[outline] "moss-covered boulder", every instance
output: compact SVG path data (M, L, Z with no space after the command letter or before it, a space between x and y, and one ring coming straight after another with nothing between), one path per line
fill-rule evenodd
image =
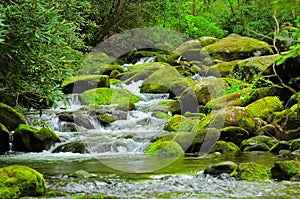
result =
M173 96L179 96L187 87L191 86L191 82L190 82L181 75L178 71L171 67L166 67L164 68L159 70L153 73L148 77L145 80L139 90L143 93L169 93Z
M63 91L65 94L76 93L83 93L84 91L96 88L103 87L110 87L110 81L109 76L105 75L88 75L86 76L78 76L66 79L62 84Z
M268 55L270 56L266 56L252 57L238 62L230 74L231 77L237 79L251 83L255 76L256 76L267 69L265 68L267 68L274 64L276 60L281 55Z
M136 95L125 89L119 88L97 88L95 89L89 90L84 92L83 94L84 100L83 98L84 103L88 105L88 104L105 105L116 104L120 106L123 106L128 107L129 111L135 108L134 104L139 101L140 101L140 98Z
M274 140L274 138L267 136L257 136L253 137L243 141L241 144L241 150L246 151L268 151L276 144L280 142L278 140Z
M251 113L254 117L258 117L264 119L264 120L268 120L270 121L272 117L272 113L278 111L282 110L283 108L282 102L280 101L278 97L268 96L270 97L265 97L254 102L245 107L246 110Z
M88 195L83 195L74 197L71 199L117 199L117 197L104 194L98 195L86 194Z
M241 163L237 169L232 174L231 172L231 176L233 176L240 180L246 180L250 181L257 180L262 180L271 179L272 175L271 174L270 168L268 167L263 166L256 163L250 162L252 163Z
M202 37L198 39L202 47L204 47L214 43L220 40L218 39L213 37L207 36L203 36L205 37Z
M244 140L250 137L253 134L251 134L243 128L242 127L232 126L229 126L225 127L220 130L221 134L220 136L220 140L225 140L223 141L231 142L239 146L242 142Z
M229 161L225 161L227 162L223 162L209 166L204 170L204 174L214 175L221 175L219 174L225 173L230 174L238 168L238 165L236 163Z
M35 152L40 152L44 150L49 149L52 144L61 142L60 139L57 134L53 131L49 129L45 128L37 129L33 126L24 124L20 124L16 130L15 131L14 135L13 144L15 148L16 151Z
M159 140L153 143L146 149L145 154L156 155L164 157L179 157L184 155L184 152L180 145L176 142L172 141L167 141Z
M291 180L289 179L296 175L299 174L300 170L300 166L299 162L298 162L294 160L289 160L285 161L279 161L275 162L274 166L271 169L272 175L274 179L283 180Z
M292 140L290 142L290 150L293 151L300 149L300 138Z
M165 125L164 130L168 131L183 132L190 132L193 128L194 126L198 124L198 120L196 120L190 119L181 115L174 115L170 121Z
M7 128L2 124L0 122L0 154L9 150L9 132Z
M257 53L264 55L272 54L273 52L271 48L266 42L260 41L256 39L245 37L235 34L230 34L230 35L210 45L204 47L203 49L209 53L213 58L214 59L220 59L226 61L231 61L241 59L245 59L253 56Z
M76 141L76 142L67 143L59 146L55 148L52 152L53 153L67 152L74 153L78 153L82 154L89 153L89 152L86 147L87 146L86 143L80 141Z
M235 153L241 150L240 149L236 144L235 144L231 142L228 142L220 140L221 141L217 141L211 152L229 153Z
M11 131L15 130L18 126L20 124L26 124L26 120L24 116L11 107L5 104L1 103L0 104L0 123L1 123L10 131Z
M38 197L36 196L41 196L45 195L46 190L46 186L45 181L42 175L38 172L30 168L23 166L15 165L11 165L13 166L3 167L5 168L0 168L0 195L2 199L6 199L19 198L27 196Z
M109 56L103 52L100 51L96 49L86 55L85 59L84 59L82 64L80 70L82 74L94 74L97 72L102 72L97 74L103 74L104 70L106 67L106 66L111 64L115 59Z
M240 60L233 60L235 61L227 62L221 62L209 67L207 73L206 71L206 76L224 77L227 77L232 71L235 67L239 61Z
M111 114L107 113L104 113L96 116L99 122L104 125L107 125L111 123L116 121L117 119L117 117Z

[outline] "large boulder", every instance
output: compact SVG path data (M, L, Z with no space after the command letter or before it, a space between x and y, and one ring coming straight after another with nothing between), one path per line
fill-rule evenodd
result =
M193 128L194 126L198 124L198 120L194 120L183 116L181 115L174 115L169 122L165 125L164 130L168 131L183 132L190 132Z
M15 130L18 126L20 124L26 124L26 120L24 116L11 107L5 104L1 103L0 104L0 123L1 123L10 131L11 131Z
M110 87L110 83L109 76L105 75L89 75L87 76L78 76L66 79L62 84L63 91L65 94L76 93L83 93L84 91L96 88L103 87Z
M281 111L283 108L282 102L280 101L278 97L268 96L270 97L265 97L254 102L246 106L245 109L255 117L258 117L265 120L271 121L272 115L272 113L277 111Z
M227 142L231 142L239 146L242 142L244 140L250 137L250 133L243 128L242 127L232 126L228 126L223 128L220 130L221 135L220 136L220 140L227 141Z
M90 90L84 92L83 94L84 100L83 100L85 104L90 105L88 104L102 105L106 105L117 104L120 109L122 110L127 108L127 110L131 110L135 109L135 108L134 104L139 101L140 101L140 98L136 95L125 89L119 88L98 88Z
M219 175L223 173L231 174L233 172L238 168L238 165L236 163L229 161L225 161L227 162L223 162L209 166L204 170L204 174L215 175Z
M231 34L228 36L210 45L204 47L203 49L209 53L213 58L214 59L220 59L225 61L229 61L241 59L245 59L251 57L252 57L256 54L265 55L272 54L273 52L270 46L266 42L260 41L256 39L245 37L235 34Z
M205 37L202 37L198 39L202 47L204 47L214 43L220 40L218 39L213 37L207 36L203 36Z
M32 126L24 124L20 124L16 130L15 131L14 135L13 144L15 148L16 151L33 152L40 152L44 150L49 149L51 145L61 142L60 139L56 133L50 129L44 128L39 129L39 130Z
M249 163L241 163L236 171L231 174L233 176L240 180L249 180L247 181L260 180L271 179L272 175L271 174L270 168L268 167L263 166L256 163L251 162Z
M233 60L235 61L227 62L221 62L209 67L207 73L206 71L206 76L224 77L227 77L233 70L236 67L237 63L241 60Z
M287 160L285 161L279 161L275 162L274 166L271 169L272 175L274 179L283 180L291 180L289 179L296 175L299 174L300 170L300 166L298 161L292 160Z
M0 154L9 150L9 132L7 128L2 124L0 122Z
M276 59L280 57L280 55L276 54L278 55L272 55L256 57L252 57L238 62L230 74L231 77L251 83L251 82L254 78L256 76L267 69L267 68L271 66L275 63Z
M220 140L221 141L217 141L213 149L212 148L212 152L227 153L234 153L240 151L239 147L233 143L232 142L228 142Z
M38 172L30 168L24 166L12 165L13 166L3 167L5 168L0 168L0 194L2 199L20 198L22 197L29 196L34 197L41 196L45 195L46 190L46 186L45 181L42 175Z
M179 157L184 155L184 152L180 145L176 142L172 141L167 141L159 140L153 143L146 149L145 154L156 155L163 157Z
M254 137L253 137L243 141L241 144L241 150L246 151L268 151L274 146L279 143L279 141L274 139L274 138L267 136L256 136Z

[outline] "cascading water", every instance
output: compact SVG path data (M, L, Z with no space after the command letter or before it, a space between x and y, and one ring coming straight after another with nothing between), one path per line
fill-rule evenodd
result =
M9 149L8 153L13 153L14 151L13 141L13 137L14 131L13 131L9 133Z

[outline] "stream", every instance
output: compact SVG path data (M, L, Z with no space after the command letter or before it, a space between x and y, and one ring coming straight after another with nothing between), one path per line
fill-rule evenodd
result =
M187 155L182 158L172 160L152 159L143 154L154 136L165 133L163 129L168 120L152 117L151 106L169 98L167 94L139 94L139 87L142 82L135 82L129 85L117 85L138 95L142 100L136 104L137 110L129 111L120 119L107 126L102 125L84 111L80 111L93 128L80 127L80 132L72 132L66 131L67 123L59 120L58 115L63 112L75 112L82 109L81 94L75 94L69 95L66 106L62 104L55 109L43 111L41 116L37 111L28 112L27 118L29 123L38 127L40 119L60 136L62 142L41 153L29 153L11 152L0 156L0 167L15 164L19 164L31 167L42 173L46 180L48 191L67 192L67 196L52 197L52 198L67 199L77 195L88 194L107 194L123 198L253 198L299 198L300 183L287 181L278 182L273 180L255 181L238 181L226 175L215 177L204 175L203 170L209 165L225 161L233 161L237 163L254 162L271 167L278 158L269 152L257 152L220 155L221 154ZM86 144L88 153L76 153L66 152L52 153L58 146L74 142L81 142ZM78 171L83 172L83 177L75 177L70 174ZM114 107L111 105L100 107L114 111Z

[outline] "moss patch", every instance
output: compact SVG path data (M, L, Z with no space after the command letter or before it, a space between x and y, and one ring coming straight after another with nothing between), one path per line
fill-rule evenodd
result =
M158 140L150 145L146 150L145 153L146 154L156 155L166 157L172 157L177 156L177 157L185 155L184 154L184 152L180 145L176 142L172 141L168 141Z
M239 165L238 169L231 174L233 176L241 180L249 180L247 181L260 180L271 179L271 173L270 168L254 163L243 163Z
M300 166L299 162L293 160L290 160L286 161L279 161L275 162L274 166L271 170L273 178L275 179L284 180L290 180L290 178L298 174L299 174L300 170Z

